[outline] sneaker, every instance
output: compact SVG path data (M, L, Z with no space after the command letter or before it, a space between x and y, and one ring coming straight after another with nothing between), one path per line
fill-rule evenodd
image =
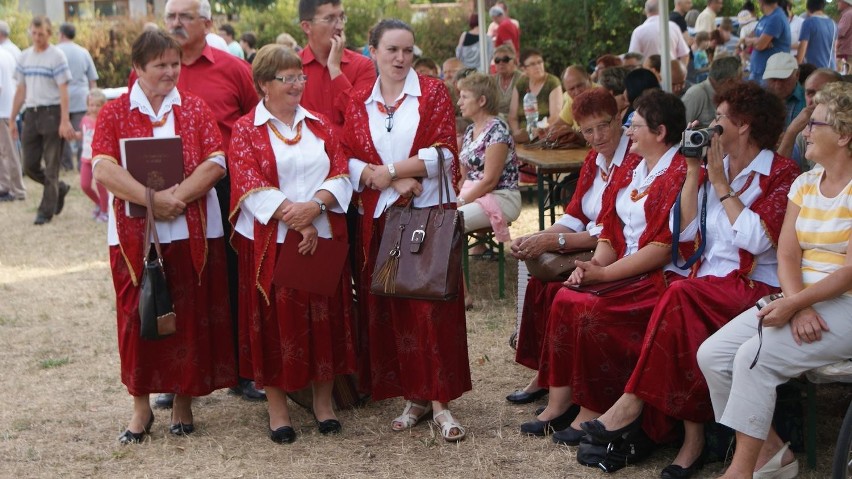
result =
M92 211L92 219L93 219L97 220L99 215L101 214L100 208L96 206Z
M104 223L108 222L108 214L106 213L99 213L95 219L96 221L100 223Z
M70 185L60 181L58 190L59 189L56 206L55 215L59 215L62 211L64 207L65 202L65 198L70 189Z

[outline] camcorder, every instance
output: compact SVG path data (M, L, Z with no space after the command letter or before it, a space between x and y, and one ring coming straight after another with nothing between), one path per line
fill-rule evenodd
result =
M701 129L688 129L683 132L681 145L679 150L681 154L686 157L706 159L706 155L707 149L714 134L721 135L724 129L718 124L712 127Z

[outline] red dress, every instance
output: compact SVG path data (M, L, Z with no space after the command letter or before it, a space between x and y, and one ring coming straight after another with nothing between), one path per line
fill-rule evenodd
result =
M740 267L724 277L711 276L695 277L699 264L694 265L691 277L672 284L665 292L655 308L647 327L639 358L624 391L635 394L646 402L643 428L657 443L672 440L677 424L674 419L701 423L713 420L713 411L707 385L697 363L696 353L703 341L742 312L754 305L759 298L779 290L764 283L751 280L749 276L755 265L755 256L740 248ZM787 204L787 192L798 174L798 166L790 160L775 154L769 174L760 176L760 196L748 208L758 215L773 245L777 243ZM687 257L693 251L684 251Z
M532 369L538 370L541 351L551 304L558 291L563 287L561 282L545 283L532 276L528 282L522 312L515 359L516 362ZM598 152L592 148L587 155L581 168L575 190L570 201L565 208L566 213L586 224L590 222L582 210L582 201L592 187L599 170L596 163ZM625 168L631 170L642 160L640 156L627 152L620 166L613 164L610 173L614 177L619 169ZM628 142L628 152L630 147Z
M360 277L358 302L359 316L360 387L369 387L373 400L401 396L415 400L435 400L447 402L457 398L472 388L467 350L466 323L462 291L456 299L449 301L430 301L399 299L372 295L369 290L386 216L373 218L380 192L366 189L358 195L364 211L359 224L358 264ZM459 173L454 112L447 90L442 82L428 77L418 77L422 94L419 98L420 119L410 155L415 155L420 148L439 146L447 148L453 153L453 186L458 185ZM377 165L383 164L370 135L365 101L373 89L371 85L354 93L346 114L346 132L344 141L350 156Z
M232 243L239 253L239 318L240 374L244 377L253 377L258 387L270 386L289 391L301 390L312 382L332 381L336 375L353 373L356 367L351 276L347 261L339 281L336 295L329 297L288 288L280 288L273 283L273 274L281 244L275 245L279 222L271 220L265 225L255 220L252 240L235 233ZM232 202L229 218L235 226L242 200L254 192L279 187L279 175L266 124L254 126L255 111L251 111L235 123L230 150ZM325 149L330 162L327 180L347 175L347 161L326 119L305 118L306 127L325 143ZM344 215L327 211L332 231L332 240L348 242Z
M185 213L190 239L175 241L162 245L167 280L177 315L177 333L157 342L139 338L139 282L142 266L145 219L125 216L125 201L116 197L113 204L119 245L110 247L110 260L117 300L117 324L122 381L133 396L162 392L199 396L236 383L236 371L227 291L224 238L207 239L206 234L206 196L187 205ZM197 97L181 92L181 105L172 106L176 132L183 140L184 173L187 177L207 158L222 154L221 137L210 109ZM152 126L148 116L130 108L129 95L125 94L106 105L100 112L93 142L93 158L121 164L119 142L120 138L144 138L153 136Z
M647 273L646 278L600 296L564 288L559 291L552 304L540 364L540 385L547 387L572 386L573 402L594 411L605 412L621 395L638 357L645 329L654 306L670 282L681 277L658 269ZM665 171L648 186L644 209L647 226L637 241L639 250L648 244L671 245L671 234L668 224L669 212L684 181L686 170L685 160L677 153ZM603 229L600 240L611 243L618 259L624 257L626 250L623 226L615 209L617 193L629 186L633 175L632 169L620 169L604 193L602 210L599 216Z

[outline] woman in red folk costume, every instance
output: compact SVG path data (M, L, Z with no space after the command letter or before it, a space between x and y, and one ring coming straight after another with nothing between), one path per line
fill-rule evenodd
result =
M446 159L444 167L454 186L460 178L453 106L446 88L439 80L418 76L412 68L414 37L411 27L398 20L383 20L373 28L369 39L370 51L379 69L379 78L373 87L356 92L347 110L347 130L344 141L348 150L351 181L358 191L361 205L359 261L360 276L359 307L360 334L370 343L362 346L361 385L369 385L374 400L403 396L407 401L403 413L392 422L392 430L401 431L412 427L430 413L447 441L460 441L466 433L449 411L448 403L472 388L468 361L464 301L461 290L456 299L448 301L409 300L372 295L369 291L388 206L410 201L418 208L438 204L440 179L437 147L441 149ZM453 208L455 191L446 202Z
M286 391L295 391L311 385L313 389L313 411L319 431L323 434L339 433L342 428L331 406L334 375L353 373L356 366L352 317L351 277L347 261L331 297L278 285L273 282L273 275L287 236L298 235L298 254L313 255L317 249L318 236L345 243L347 239L344 214L352 194L346 159L328 122L298 105L306 82L299 56L282 45L267 45L258 52L252 66L255 85L263 99L255 109L236 122L230 148L232 195L231 219L236 233L233 240L240 258L240 348L251 352L250 356L241 354L241 375L252 378L267 392L269 415L269 436L276 443L291 443L297 438L287 408ZM314 257L319 269L322 258Z
M671 233L669 227L669 213L685 177L687 163L677 150L685 125L685 106L676 96L652 89L637 100L631 126L627 130L631 140L631 151L643 157L633 170L620 169L604 193L602 210L598 218L603 227L593 260L579 263L566 285L586 285L636 277L629 283L600 295L564 288L558 292L552 304L540 362L540 384L550 388L548 406L535 420L522 425L522 430L553 429L553 422L562 425L570 423L559 437L560 442L577 445L585 434L579 428L581 422L596 417L617 399L635 365L645 328L655 305L670 282L681 278L670 263ZM582 407L577 418L570 413L572 402Z
M713 420L713 411L707 386L696 359L697 351L702 342L733 318L754 305L759 298L778 290L776 247L786 209L787 194L798 173L797 164L772 152L783 130L784 106L778 98L754 83L741 83L716 96L716 118L713 124L723 127L721 135L714 137L707 155L707 167L703 170L700 158L687 158L688 171L681 198L681 251L686 258L694 253L703 195L707 195L705 250L686 279L672 284L659 301L651 317L638 361L620 399L588 428L595 438L608 442L620 429L623 433L646 410L665 414L647 414L643 423L650 438L658 442L671 440L675 418L684 422L684 441L680 452L671 465L662 470L663 479L689 478L702 464L700 458L704 443L703 423Z
M119 349L123 382L134 399L134 412L127 429L118 439L123 444L140 442L155 419L148 403L150 393L166 392L175 394L170 430L171 434L182 435L194 432L191 398L237 384L228 302L223 229L214 185L225 173L226 166L219 131L211 111L201 99L176 89L181 62L181 47L164 32L144 32L132 45L132 61L138 80L127 93L106 105L100 113L93 143L93 172L96 180L110 191L114 198L109 210L108 235L111 267L116 294ZM183 148L182 162L185 178L181 183L155 193L153 206L168 284L177 317L177 332L165 339L150 341L140 338L138 308L142 267L145 219L126 216L125 203L145 204L146 189L121 166L120 139L125 138L155 138L181 136Z
M601 228L597 223L603 191L620 168L632 169L642 158L629 152L630 141L621 124L615 99L606 90L596 88L585 92L575 98L572 107L574 117L580 125L582 134L592 147L583 163L575 191L565 210L565 214L554 225L543 231L518 238L512 244L512 254L519 260L535 258L546 252L564 252L595 249ZM537 370L550 307L554 297L564 287L561 282L546 283L533 277L528 282L518 337L515 361L532 369ZM516 391L506 397L509 402L520 404L532 402L545 395L547 390L539 386L537 374L524 389Z

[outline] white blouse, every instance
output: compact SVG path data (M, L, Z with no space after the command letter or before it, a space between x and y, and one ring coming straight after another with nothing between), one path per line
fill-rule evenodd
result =
M269 138L276 161L280 189L276 190L262 190L250 194L243 200L235 227L236 231L247 238L253 239L255 219L265 225L271 220L272 216L285 199L295 202L308 202L321 190L328 190L335 198L337 203L327 209L337 213L344 213L348 208L352 194L352 188L348 177L342 176L337 178L327 179L330 169L330 160L325 150L325 142L319 138L304 124L306 118L318 119L299 105L297 108L292 128L275 118L265 107L261 100L255 111L254 126L266 125L270 119L281 134L286 138L291 139L296 136L297 125L303 123L301 140L296 145L287 145L274 134L269 126ZM316 228L320 237L331 238L331 230L327 215L321 213L312 223ZM283 243L289 228L283 221L278 221L277 242Z
M778 286L776 251L758 214L748 208L763 194L760 184L761 178L770 174L774 156L771 150L762 150L749 165L740 172L732 181L728 179L732 189L738 191L745 186L748 177L755 171L755 176L747 189L740 194L739 198L745 207L732 225L728 218L724 208L711 185L707 183L698 189L698 212L695 219L684 227L680 237L681 242L693 240L698 232L703 199L703 189L708 186L706 224L707 236L702 261L697 273L697 277L710 276L724 277L740 267L739 249L743 249L755 255L756 266L750 276L751 279L773 286ZM725 174L728 174L729 157L725 157L723 161ZM674 211L670 216L670 227L673 227Z
M176 105L181 106L181 101L177 88L173 89L164 99L159 111L155 113L148 99L142 90L137 81L130 90L129 98L131 110L137 108L143 113L151 117L153 122L160 121ZM170 221L159 220L155 221L159 241L164 244L174 241L189 239L189 233L185 213ZM224 236L222 218L217 195L215 188L211 188L206 195L206 238L218 238ZM110 191L109 198L109 216L107 236L108 244L112 246L119 244L113 203L114 196ZM174 115L169 114L166 122L161 126L153 128L153 138L174 137L175 133ZM217 155L204 161L211 161L226 170L227 168L224 155ZM93 163L93 170L100 161L96 159Z
M372 92L365 102L369 120L370 135L383 164L394 163L408 159L420 121L419 102L422 95L417 75L412 68L406 78L402 93L394 102L407 95L393 115L393 125L390 132L386 127L387 114L379 112L377 103L385 103L380 90L380 76L376 82ZM437 205L439 198L438 186L440 182L437 151L433 148L423 148L418 151L418 158L425 163L427 177L422 179L423 193L413 199L413 207L425 207ZM379 218L386 209L398 200L400 196L393 187L389 186L381 192L373 218ZM368 163L356 158L349 158L350 182L359 192L364 188L359 186L361 176ZM445 160L444 167L449 183L449 197L444 193L444 202L456 202L456 197L452 185L452 166L453 156L449 149L442 148Z

